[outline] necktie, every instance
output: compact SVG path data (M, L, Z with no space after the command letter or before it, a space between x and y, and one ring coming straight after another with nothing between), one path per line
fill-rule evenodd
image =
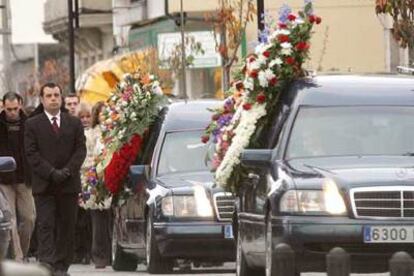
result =
M58 134L59 132L59 127L57 123L57 119L56 117L52 117L52 122L53 120L52 124L53 132L54 130L55 134Z

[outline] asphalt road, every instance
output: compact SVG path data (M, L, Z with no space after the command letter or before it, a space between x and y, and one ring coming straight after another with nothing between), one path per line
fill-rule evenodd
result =
M115 272L109 267L105 269L95 269L93 265L72 265L69 272L71 276L84 276L88 275L93 276L131 276L144 275L142 276L150 275L155 276L155 275L147 273L145 266L139 266L136 272ZM208 276L235 275L234 264L229 263L222 267L216 267L205 269L203 268L193 269L190 271L183 271L175 270L172 275L176 276L193 275ZM389 273L384 273L380 274L351 274L354 276L389 276ZM301 276L326 276L326 273L302 273Z

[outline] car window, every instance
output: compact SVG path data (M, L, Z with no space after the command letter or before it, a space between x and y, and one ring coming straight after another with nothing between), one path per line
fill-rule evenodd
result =
M355 155L398 155L414 153L414 107L390 106L339 106L337 107L303 107L299 110L290 135L286 156L286 158L294 158L328 156Z
M205 160L207 145L201 142L200 138L202 135L202 130L197 130L195 131L191 131L171 132L166 134L160 153L160 155L157 173L159 175L170 173L200 171L208 170Z

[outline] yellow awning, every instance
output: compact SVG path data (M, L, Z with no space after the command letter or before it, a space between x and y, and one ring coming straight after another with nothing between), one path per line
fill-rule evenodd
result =
M153 49L130 53L122 55L109 59L98 62L83 72L77 80L76 83L76 89L82 101L84 101L93 104L99 101L106 101L114 90L118 82L124 74L137 72L138 70L144 73L152 71L154 65L151 61L153 58L155 53Z

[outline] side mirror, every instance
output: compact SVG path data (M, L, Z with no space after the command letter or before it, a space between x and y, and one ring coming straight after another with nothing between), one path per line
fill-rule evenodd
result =
M265 169L272 167L273 153L274 155L273 150L265 149L247 149L242 152L241 159L241 164L246 167L264 168Z
M129 184L130 188L134 191L140 190L144 187L146 182L148 181L149 175L149 166L147 165L131 165L129 171Z
M0 157L0 172L11 172L15 170L16 168L16 163L13 157L3 156L4 157Z
M274 158L275 150L267 149L247 149L242 152L241 161L242 166L249 168L254 168L265 169L269 170L272 176L276 179L278 175L278 171L275 161L274 163ZM258 175L252 174L252 177L249 176L249 178L255 177L259 177Z

